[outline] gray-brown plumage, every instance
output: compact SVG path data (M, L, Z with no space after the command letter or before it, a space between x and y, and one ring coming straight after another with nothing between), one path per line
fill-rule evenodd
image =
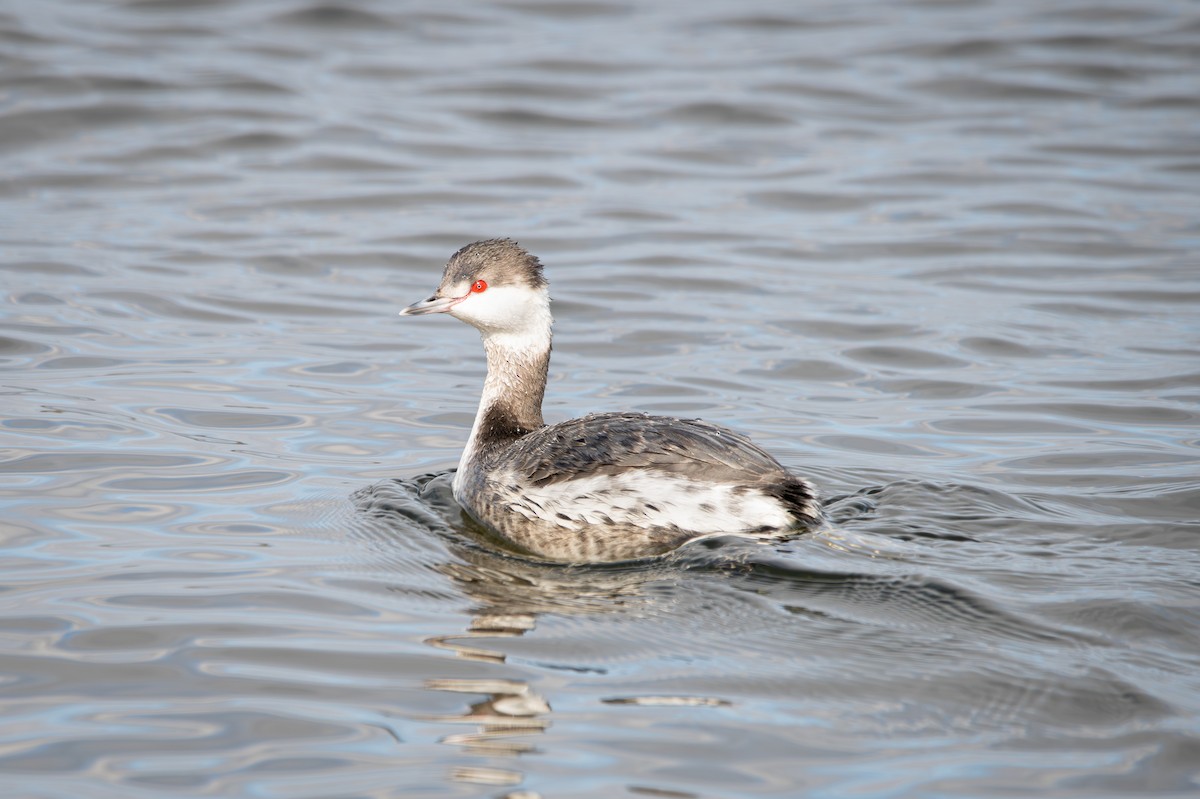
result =
M469 244L451 257L435 295L404 309L406 315L446 312L480 329L487 355L488 373L475 423L454 481L454 496L474 519L527 554L567 562L613 561L661 554L694 537L724 533L769 534L819 523L821 516L815 489L745 437L710 423L631 413L604 413L544 426L541 413L551 342L549 299L541 263L514 242L502 239Z

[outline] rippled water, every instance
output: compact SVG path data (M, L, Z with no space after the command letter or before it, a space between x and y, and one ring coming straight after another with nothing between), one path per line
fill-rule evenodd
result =
M59 0L0 4L0 480L4 599L0 619L0 770L7 797L674 797L1193 796L1200 788L1200 262L1200 13L1187 2L514 2L446 5L306 0ZM774 545L718 538L642 564L563 568L500 557L466 531L446 487L474 411L484 363L475 332L448 319L399 320L394 313L431 290L448 255L468 240L515 237L547 262L558 325L547 418L620 408L707 418L744 431L825 489L833 523L823 532Z

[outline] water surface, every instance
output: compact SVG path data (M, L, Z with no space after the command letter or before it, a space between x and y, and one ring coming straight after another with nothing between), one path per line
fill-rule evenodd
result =
M0 771L8 797L728 797L1193 796L1200 788L1200 265L1199 16L1185 2L718 3L506 2L465 6L304 0L57 1L0 6L0 570ZM546 417L624 409L707 418L745 432L825 490L832 522L823 532L769 545L727 538L695 543L659 561L600 567L551 567L499 555L465 529L446 487L473 415L484 364L475 332L446 318L399 320L398 309L429 294L448 255L469 240L516 237L546 262L558 322Z

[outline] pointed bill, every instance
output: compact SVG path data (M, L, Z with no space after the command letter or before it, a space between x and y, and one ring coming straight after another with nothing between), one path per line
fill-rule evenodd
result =
M416 302L399 312L400 316L413 315L423 315L437 313L444 313L450 311L452 307L466 298L440 297L434 295L427 299Z

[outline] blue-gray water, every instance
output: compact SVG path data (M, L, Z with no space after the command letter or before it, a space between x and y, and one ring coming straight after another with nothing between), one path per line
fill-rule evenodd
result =
M1186 797L1200 792L1200 13L1195 3L1140 0L945 2L513 2L462 4L281 0L12 0L0 4L0 777L9 799L245 797ZM400 307L429 294L447 257L463 243L495 235L516 237L546 262L558 321L546 417L622 409L707 418L748 433L828 494L830 529L773 546L718 539L646 565L562 568L501 558L461 529L445 488L473 415L484 362L475 332L446 318L398 319Z

